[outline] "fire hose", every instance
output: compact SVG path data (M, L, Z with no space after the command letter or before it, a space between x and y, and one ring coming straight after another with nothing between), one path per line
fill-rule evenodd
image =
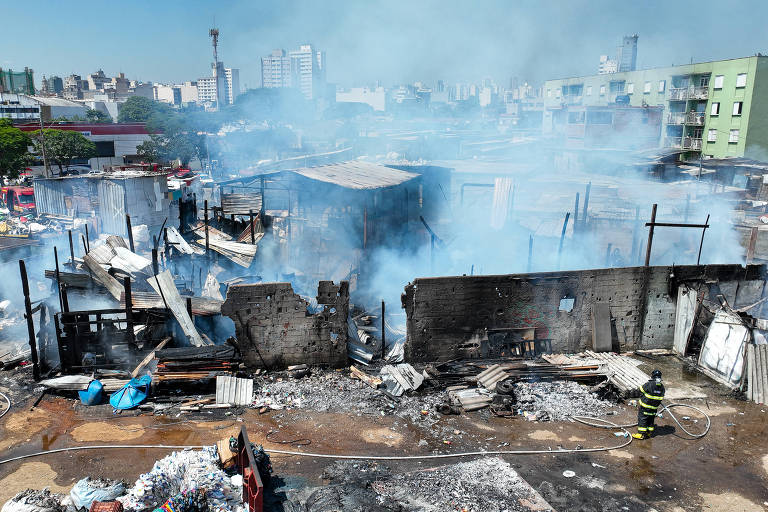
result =
M570 449L560 448L553 450L549 449L529 450L486 450L445 454L378 456L361 454L355 455L345 455L274 449L268 449L270 453L294 456L302 456L316 458L365 460L426 460L477 456L506 455L561 454L600 452L621 449L632 443L632 438L627 428L635 427L637 423L621 425L600 418L584 416L573 416L572 419L578 422L595 428L614 429L624 430L626 440L619 445L606 447ZM697 439L703 437L709 432L711 424L711 418L699 408L687 404L673 403L667 405L663 405L661 411L667 411L678 426L688 435ZM193 445L95 445L93 446L80 446L48 450L19 456L0 461L0 465L18 460L56 453L85 450L124 449L201 449L205 446ZM670 410L675 407L690 408L702 414L707 420L705 430L701 433L692 433L685 428Z

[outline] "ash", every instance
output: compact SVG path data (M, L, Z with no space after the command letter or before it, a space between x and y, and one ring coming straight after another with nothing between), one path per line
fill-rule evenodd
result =
M3 509L14 510L36 510L36 512L63 512L67 509L61 503L65 496L61 494L51 493L48 488L41 490L28 489L19 493L7 503L3 507Z
M618 412L616 404L600 398L587 387L571 381L556 381L531 383L519 382L515 384L515 394L517 398L517 403L516 407L524 412L525 416L532 420L543 421L559 421L566 420L573 416L590 416L597 417L604 416Z
M312 375L299 379L270 376L255 379L256 386L254 404L257 407L267 406L273 409L303 409L321 412L348 413L359 415L393 415L414 421L426 421L432 425L439 418L434 407L445 400L445 393L441 391L420 391L393 399L388 397L380 390L372 388L359 380L351 378L341 371L313 370Z
M400 474L386 480L374 482L371 486L379 495L399 502L402 506L402 510L415 511L449 511L488 512L546 510L552 510L535 490L507 463L496 456L429 470ZM535 503L537 508L529 506Z

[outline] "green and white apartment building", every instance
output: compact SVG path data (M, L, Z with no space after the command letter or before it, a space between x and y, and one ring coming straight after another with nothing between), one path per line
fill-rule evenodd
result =
M664 107L659 147L682 149L682 160L697 160L701 158L745 157L768 161L768 56L749 57L684 65L553 80L546 81L542 91L544 98L544 126L552 126L554 118L562 118L570 106L608 106L622 104L635 107L650 106Z

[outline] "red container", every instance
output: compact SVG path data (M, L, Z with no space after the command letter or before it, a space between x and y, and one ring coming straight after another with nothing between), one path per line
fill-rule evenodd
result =
M122 503L118 501L106 502L102 502L94 501L91 506L89 512L123 512L123 507Z

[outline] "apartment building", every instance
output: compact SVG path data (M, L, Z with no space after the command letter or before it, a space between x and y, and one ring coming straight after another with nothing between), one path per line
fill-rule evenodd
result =
M545 111L544 127L551 127L558 112L570 106L604 106L617 104L635 106L663 106L663 123L659 143L660 147L679 148L685 161L703 158L747 157L768 160L768 57L758 56L616 73L550 80L546 81L543 88Z
M262 87L267 88L293 87L299 90L305 98L309 100L316 99L324 94L326 83L326 56L324 51L316 50L312 45L308 44L286 53L283 49L274 50L271 54L261 59L262 77Z

